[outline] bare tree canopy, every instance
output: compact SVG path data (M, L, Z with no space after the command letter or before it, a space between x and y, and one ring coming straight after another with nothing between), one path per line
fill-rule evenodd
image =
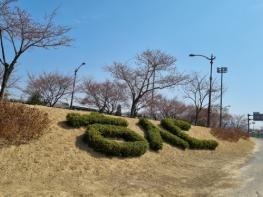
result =
M123 104L126 100L125 91L125 85L115 82L106 81L101 83L96 82L91 80L87 80L82 84L82 89L85 94L85 98L83 99L81 103L84 104L88 104L92 106L94 106L98 108L100 112L109 113L107 114L112 114L116 111L119 104Z
M186 80L186 76L177 72L175 64L176 61L174 57L167 54L158 50L147 50L140 54L136 56L134 64L137 66L130 67L123 63L118 63L116 62L112 65L107 67L107 69L112 75L114 79L124 82L127 86L128 91L131 102L130 116L133 117L137 115L138 109L138 104L150 93L155 90L159 90L176 86L181 84Z
M247 119L245 115L232 115L230 119L230 123L229 123L228 127L234 128L238 128L245 129L247 128Z
M155 113L153 118L155 119L159 119L170 118L178 119L183 117L187 109L187 106L183 103L174 98L169 99L165 97L160 94L156 95L155 96L152 105L153 110ZM147 109L146 107L146 114L151 116L151 110L149 105Z
M185 96L185 98L190 100L194 104L195 110L195 125L196 125L199 119L199 115L200 113L208 104L207 100L209 95L209 90L210 86L209 85L209 81L206 76L202 76L198 73L194 73L190 79L186 84L183 89ZM216 81L212 81L212 102L215 102L219 97L220 89Z
M33 75L28 75L28 83L25 92L30 96L37 94L41 97L42 101L49 106L53 107L57 102L65 96L71 93L72 83L72 78L68 76L66 76L56 73L43 73L37 77L31 76Z
M15 0L0 0L0 65L3 69L3 73L1 82L0 95L0 100L3 98L4 92L11 74L13 71L17 62L21 55L31 48L42 48L46 49L51 48L56 48L62 46L68 46L72 40L72 39L65 35L70 29L70 28L63 26L56 25L54 21L56 14L56 10L49 15L45 17L45 23L40 23L35 21L27 11L15 6L9 6Z

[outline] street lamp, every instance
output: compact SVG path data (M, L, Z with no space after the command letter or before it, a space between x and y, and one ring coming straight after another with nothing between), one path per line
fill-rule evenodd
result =
M222 107L223 109L222 105L222 102L223 98L222 100L223 94L223 74L228 72L228 68L226 67L218 67L217 69L217 73L220 73L221 75L221 90L220 105L220 129L222 126Z
M81 67L85 65L87 63L84 62L78 66L75 70L74 73L74 77L73 86L71 98L70 109L72 109L73 105L74 94L75 92L75 87L76 81L77 73Z
M212 77L213 65L214 61L216 58L212 53L210 57L208 57L204 55L191 54L188 56L192 57L196 57L197 56L202 57L210 61L210 75L209 82L210 80L209 91L209 101L208 106L207 121L207 127L210 127L210 121L211 107L211 103L212 87Z

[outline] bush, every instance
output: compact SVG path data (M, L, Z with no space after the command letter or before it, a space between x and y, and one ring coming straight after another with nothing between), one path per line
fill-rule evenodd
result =
M211 130L211 134L215 136L215 137L219 139L228 141L233 142L238 142L240 138L241 139L247 139L249 138L249 134L242 129L236 128L212 128Z
M47 114L42 112L37 109L31 108L21 104L4 102L0 102L0 138L8 144L13 144L17 145L28 142L33 139L35 139L41 136L44 130L48 127L49 120Z
M186 149L189 148L189 143L175 135L167 131L162 131L162 129L160 133L164 141L165 141L171 145L178 147L182 149Z
M124 157L128 157L141 156L146 152L148 148L148 144L146 140L142 137L126 127L107 125L94 124L89 126L88 127L84 137L85 142L92 148L96 151L102 153L106 155ZM107 137L112 138L118 138L116 139L122 138L126 142L118 142L113 140L107 139Z
M191 124L189 122L182 120L173 120L175 125L179 127L181 129L185 131L189 131L191 128Z
M162 148L163 144L163 140L170 144L171 145L184 149L189 148L189 144L184 140L167 131L164 131L158 128L152 124L149 120L145 119L140 119L139 124L146 132L146 137L150 144L151 149L156 150L158 150Z
M182 131L175 123L173 119L163 119L161 122L161 126L170 132L182 139L189 143L191 149L205 149L214 150L218 145L218 143L216 141L212 140L201 140L194 138L183 132Z
M128 122L124 119L120 118L115 118L107 116L105 116L102 114L95 112L91 112L93 113L82 115L81 115L77 113L69 113L66 118L68 124L73 127L78 128L84 126L88 126L88 125L97 123L100 124L106 124L120 126L128 126Z
M160 134L160 130L156 127L148 120L144 118L141 118L139 121L139 125L144 129L146 134L146 139L148 140L151 149L156 151L162 149L163 145L163 141L161 136Z

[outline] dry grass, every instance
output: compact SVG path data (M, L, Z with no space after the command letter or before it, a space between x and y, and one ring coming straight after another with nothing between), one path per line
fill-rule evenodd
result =
M236 143L218 140L220 144L218 148L214 151L209 151L189 150L183 151L173 147L165 143L163 149L157 153L152 151L148 151L142 157L136 158L127 158L123 159L106 157L93 151L84 144L81 139L86 128L76 129L68 128L64 122L69 110L58 109L42 107L34 107L49 114L51 122L51 126L44 135L37 140L17 147L15 146L0 149L0 196L82 196L177 196L214 196L221 189L233 186L237 180L233 177L233 173L246 159L253 149L254 143L249 140L240 140ZM216 139L210 133L209 129L198 127L193 127L188 133L195 137L205 139ZM143 136L143 131L136 125L139 120L127 118L130 128Z
M5 142L1 145L19 144L26 143L33 139L35 139L41 136L44 130L44 129L48 128L48 122L49 124L48 115L44 113L37 109L31 108L21 104L4 102L0 102L0 139Z
M232 128L214 128L212 129L211 130L211 134L217 138L223 140L225 140L231 142L237 142L241 139L249 140L249 134L243 130L242 129Z

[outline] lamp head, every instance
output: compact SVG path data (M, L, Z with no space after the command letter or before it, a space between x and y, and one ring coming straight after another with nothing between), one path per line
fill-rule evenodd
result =
M196 55L192 54L189 54L189 57L194 57Z

